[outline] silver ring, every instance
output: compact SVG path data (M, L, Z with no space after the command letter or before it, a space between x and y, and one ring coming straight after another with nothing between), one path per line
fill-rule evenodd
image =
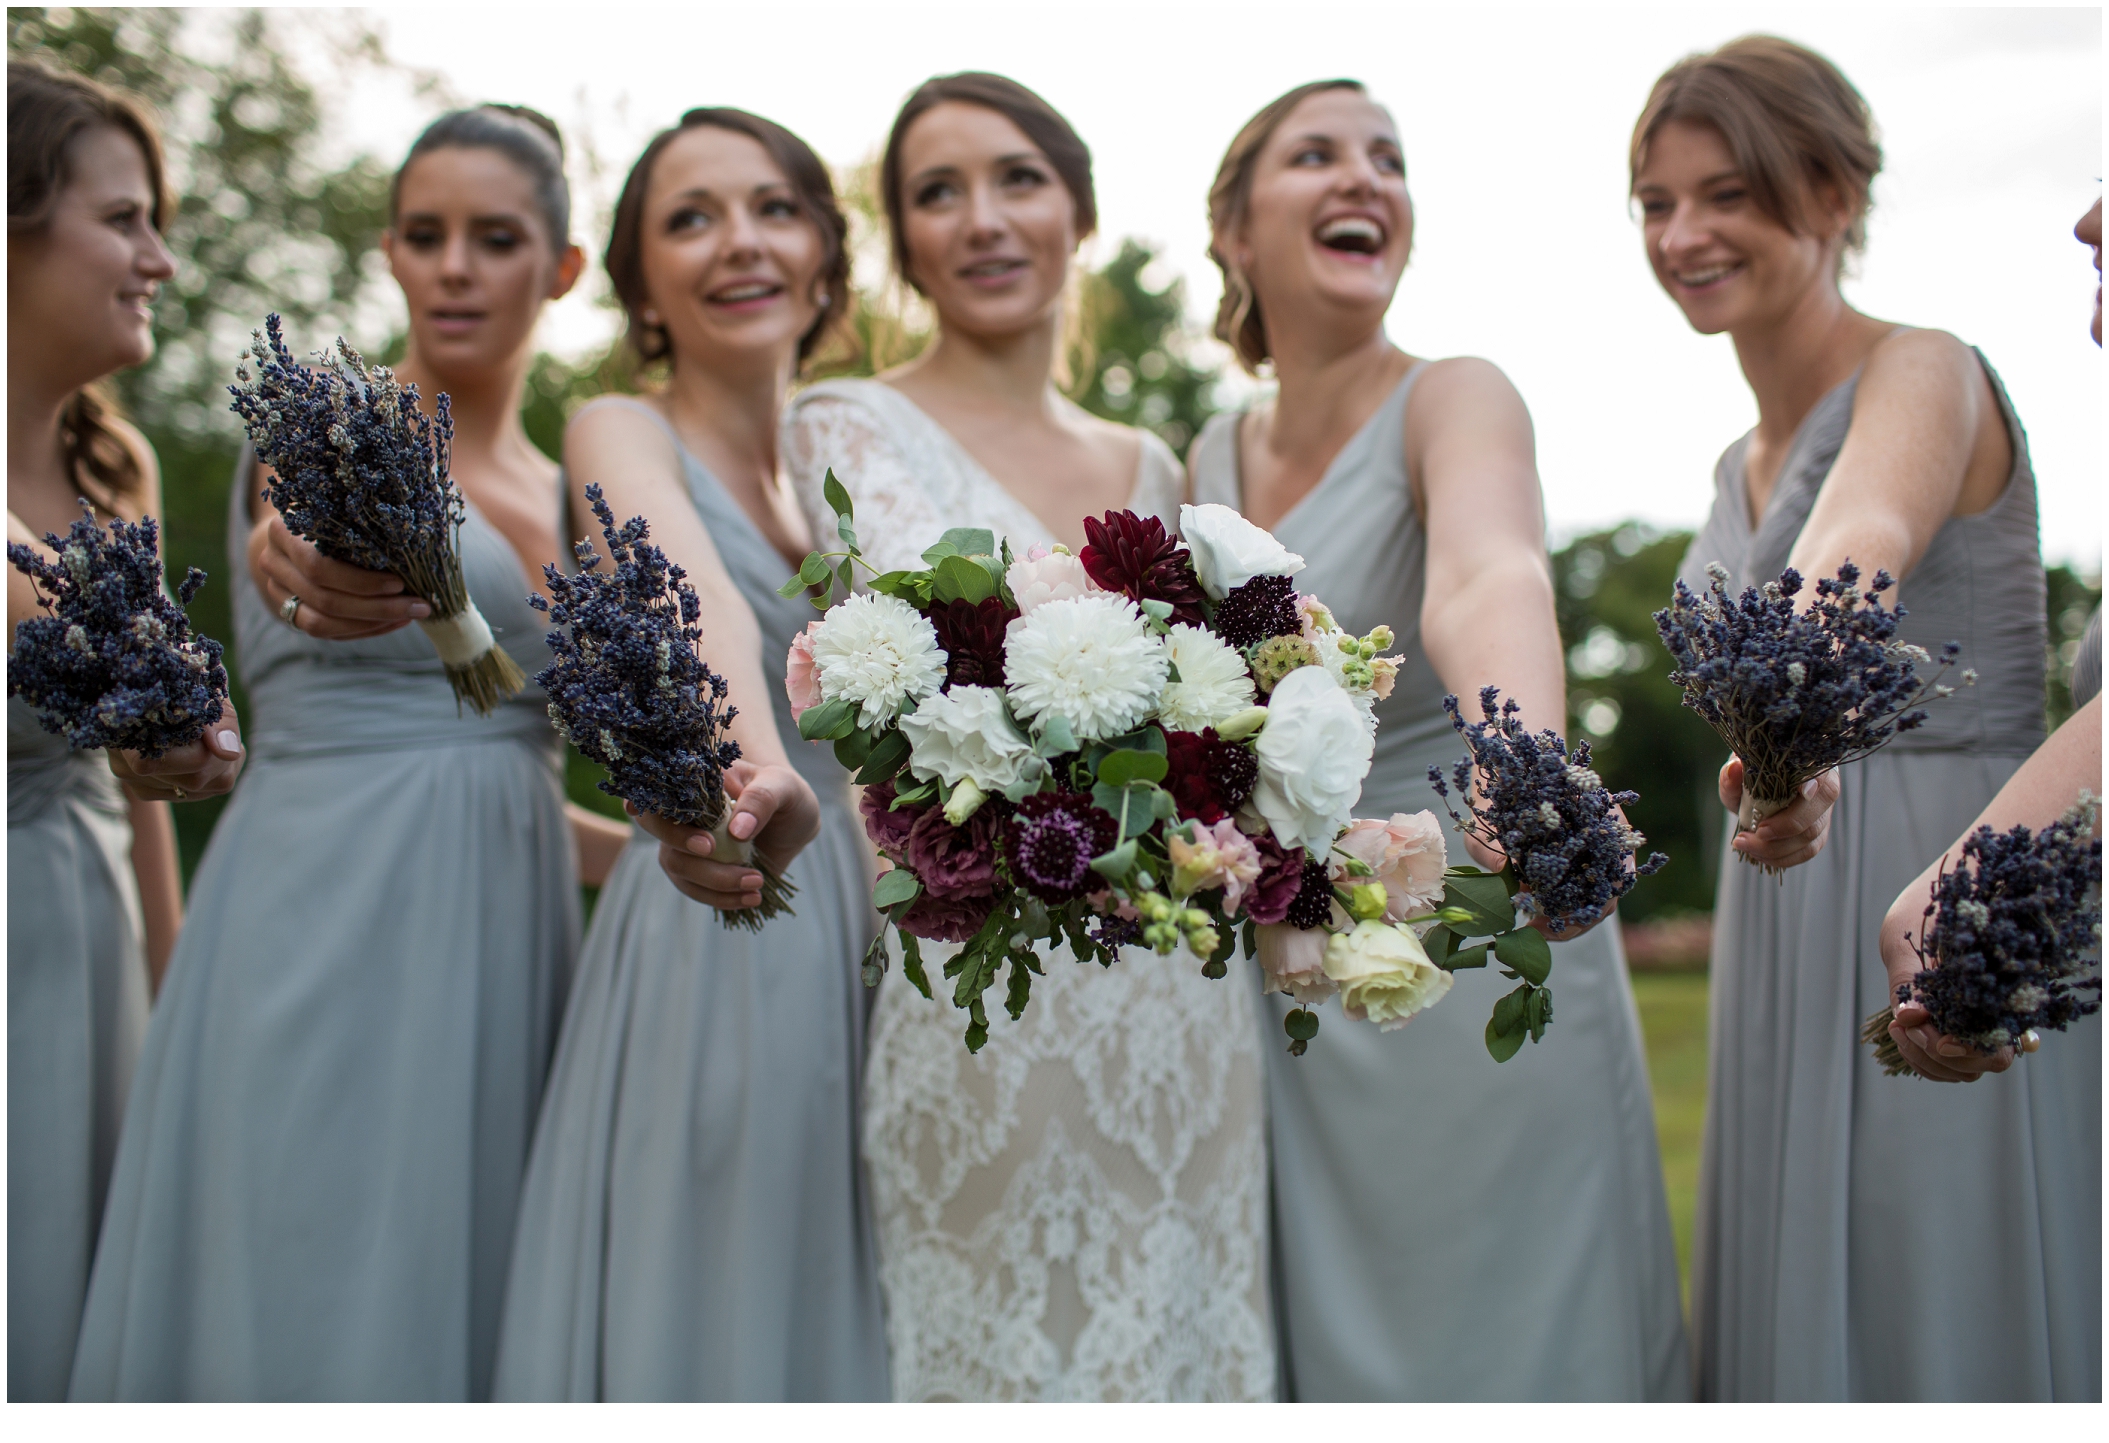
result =
M183 800L187 799L187 794L181 786L172 784L175 798L177 800Z
M278 617L284 624L297 629L297 614L302 604L301 598L290 592L278 611Z

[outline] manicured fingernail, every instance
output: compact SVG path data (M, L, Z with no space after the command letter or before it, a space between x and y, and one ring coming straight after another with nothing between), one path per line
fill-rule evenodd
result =
M422 601L413 601L409 608L409 614L413 620L422 620L431 616L432 612L430 605Z
M757 819L750 813L742 813L735 814L729 826L730 833L738 840L749 840L758 829Z
M217 735L217 743L223 751L233 754L239 754L242 750L239 736L234 730L222 730Z
M689 850L697 855L706 856L710 855L713 850L713 840L708 833L695 833L690 836L687 845Z

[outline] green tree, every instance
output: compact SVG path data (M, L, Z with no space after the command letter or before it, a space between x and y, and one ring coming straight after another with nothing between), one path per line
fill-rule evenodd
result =
M1105 418L1152 429L1181 457L1215 408L1212 398L1218 371L1194 362L1182 280L1175 278L1153 290L1146 277L1157 253L1142 242L1127 237L1111 262L1088 277L1083 293L1083 338L1072 360L1073 396L1084 408Z
M2101 601L2100 579L2089 582L2069 565L2061 564L2046 570L2047 594L2046 719L2047 729L2056 729L2074 710L2069 683L2073 662L2088 622Z

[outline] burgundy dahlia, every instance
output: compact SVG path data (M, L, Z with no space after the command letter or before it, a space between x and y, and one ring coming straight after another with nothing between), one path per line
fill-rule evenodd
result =
M1006 825L1006 847L1011 869L1019 884L1047 903L1057 905L1080 896L1094 878L1089 865L1093 858L1113 849L1119 824L1082 792L1043 792L1021 800Z
M859 804L868 837L884 856L898 865L905 864L908 839L916 822L929 807L910 806L890 811L896 794L894 783L889 781L865 788Z
M1078 556L1090 578L1107 591L1123 593L1135 601L1154 600L1169 603L1173 609L1169 620L1201 626L1206 624L1202 607L1205 597L1193 567L1190 553L1169 535L1161 520L1127 511L1108 511L1101 519L1085 518L1084 525L1088 543Z
M1216 634L1232 647L1241 649L1256 645L1274 636L1299 635L1303 620L1296 606L1296 593L1290 576L1257 576L1229 592L1216 609L1211 624Z
M1211 826L1242 804L1256 785L1258 767L1254 753L1240 744L1222 741L1211 727L1200 733L1166 731L1170 773L1165 782L1183 817L1193 817Z
M1307 870L1307 857L1301 848L1285 850L1269 831L1250 836L1261 860L1260 876L1244 897L1242 909L1252 921L1262 924L1274 924L1285 920L1303 886Z
M1008 623L1020 614L995 596L974 604L961 599L933 606L928 614L948 659L946 686L967 685L1001 688L1005 685L1004 648Z
M1285 915L1285 921L1305 931L1321 927L1330 919L1333 900L1331 884L1327 866L1299 850L1297 854L1303 861L1301 884Z
M931 806L916 820L906 842L906 859L929 895L948 902L991 895L996 889L996 843L1001 825L992 808L984 806L962 826L951 825L940 807Z
M926 891L916 899L897 924L902 931L925 940L954 943L968 942L979 932L993 910L995 898L991 895L954 899L941 899Z

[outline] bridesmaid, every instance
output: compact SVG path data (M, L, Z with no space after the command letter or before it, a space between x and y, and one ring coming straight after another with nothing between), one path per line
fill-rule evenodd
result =
M1485 1016L1505 983L1492 974L1462 973L1451 997L1398 1035L1332 1020L1301 1059L1282 1046L1280 996L1261 1004L1273 1162L1276 1285L1286 1393L1297 1400L1666 1399L1688 1397L1686 1344L1641 1039L1615 925L1553 944L1558 1023L1544 1041L1500 1066L1484 1050ZM1419 359L1393 345L1382 326L1411 248L1413 213L1396 125L1356 81L1301 85L1260 110L1231 143L1210 192L1211 254L1225 275L1217 332L1250 371L1271 360L1279 391L1248 411L1214 417L1190 455L1195 500L1235 506L1304 558L1315 589L1351 633L1390 623L1404 658L1394 691L1378 708L1377 752L1356 813L1374 818L1440 807L1426 776L1465 751L1439 703L1446 692L1470 699L1489 683L1518 699L1525 722L1564 731L1565 693L1530 416L1506 376L1479 358ZM1439 1230L1422 1247L1382 1243L1401 1201Z
M2076 710L2013 776L1964 835L1984 825L2002 831L2017 824L2037 828L2062 815L2083 788L2100 798L2102 738L2100 609L2098 605L2074 657L2069 688ZM1923 1005L1908 1002L1900 1007L1889 1033L1921 1076L1940 1081L1973 1081L1986 1072L2005 1072L2017 1058L2010 1047L1989 1058L1936 1032ZM1883 922L1880 945L1891 991L1915 976L1923 964L1908 940L1919 933L1928 896L1943 866L1953 866L1962 846L1960 840L1901 891ZM2090 333L2100 346L2101 202L2097 201L2075 226L2074 235L2092 250L2099 283ZM2083 1136L2099 1134L2099 1115L2078 1120ZM2038 1040L2044 1045L2061 1046L2054 1033ZM2099 1021L2078 1026L2098 1027Z
M1729 334L1758 407L1758 425L1720 458L1713 512L1682 567L1694 586L1718 562L1738 587L1774 579L1790 564L1806 577L1829 575L1845 560L1898 577L1903 639L1931 649L1956 639L1978 682L1931 707L1926 725L1828 779L1781 828L1735 837L1716 887L1707 1128L1694 1258L1693 1303L1701 1396L1727 1400L2003 1400L2095 1398L2100 1391L2099 1027L2075 1030L2001 1086L1955 1090L1884 1077L1856 1033L1888 999L1877 934L1894 897L1974 819L2043 737L2045 601L2033 477L2021 423L1984 357L1950 335L1866 317L1840 296L1842 262L1863 244L1870 186L1882 160L1864 99L1826 59L1781 39L1755 35L1680 62L1660 78L1634 130L1630 161L1649 265L1696 331ZM1721 778L1724 803L1740 800L1740 767L1732 761ZM1738 859L1801 864L1777 879Z
M618 200L606 262L639 363L666 362L668 382L655 396L598 401L572 419L565 448L576 516L590 516L582 488L598 483L618 519L641 514L702 599L708 661L729 681L745 778L732 828L782 865L797 855L795 912L748 933L688 899L728 908L758 903L759 873L707 860L708 837L653 818L624 852L595 908L523 1192L496 1382L501 1400L883 1400L887 1395L883 1325L855 1124L867 1008L857 974L871 924L860 827L842 771L825 748L802 741L778 693L789 647L814 612L775 593L813 544L777 461L778 416L797 369L846 317L849 271L845 224L823 162L795 135L739 109L695 109L649 143Z
M459 713L428 639L403 625L426 611L395 578L329 560L292 535L257 491L264 476L244 454L230 503L238 656L258 717L250 777L222 816L194 881L191 914L141 1061L72 1380L76 1399L471 1399L487 1397L517 1197L578 932L577 881L603 876L627 828L580 812L567 825L559 745L532 687L488 718ZM460 540L469 590L510 654L530 675L541 664L543 627L524 601L532 577L561 554L558 469L530 446L517 418L538 315L579 274L556 131L532 112L490 105L444 115L420 137L396 177L384 250L409 308L410 344L398 373L430 402L454 397L453 473L470 503Z
M216 795L231 787L242 761L238 721L230 709L204 739L151 761L130 753L72 752L19 698L8 701L8 1373L10 1402L63 1400L126 1092L146 1026L150 989L159 980L181 923L181 887L167 799ZM99 382L152 357L152 298L175 267L159 231L172 209L154 125L136 104L84 80L13 62L8 67L9 205L8 540L46 552L43 535L64 532L81 517L78 497L94 501L99 524L161 512L157 461L145 438L116 415ZM43 612L27 576L8 568L8 630Z
M871 1169L895 1397L907 1399L1247 1399L1273 1396L1276 1370L1268 1330L1262 1077L1248 994L1202 977L1196 958L1133 952L1115 968L1081 967L1064 951L1050 957L1022 1023L995 1014L986 1047L969 1055L950 999L926 1000L892 968L878 992L865 1094L864 1156ZM938 332L921 357L879 379L820 383L800 395L787 418L786 455L816 534L833 534L821 478L832 467L855 499L859 540L874 565L910 568L947 527L989 527L1023 556L1031 546L1084 546L1083 518L1126 507L1177 525L1179 463L1154 435L1092 419L1056 389L1065 291L1079 241L1096 225L1089 149L1042 98L1004 77L970 72L926 81L906 102L890 133L880 175L897 273L931 302Z

